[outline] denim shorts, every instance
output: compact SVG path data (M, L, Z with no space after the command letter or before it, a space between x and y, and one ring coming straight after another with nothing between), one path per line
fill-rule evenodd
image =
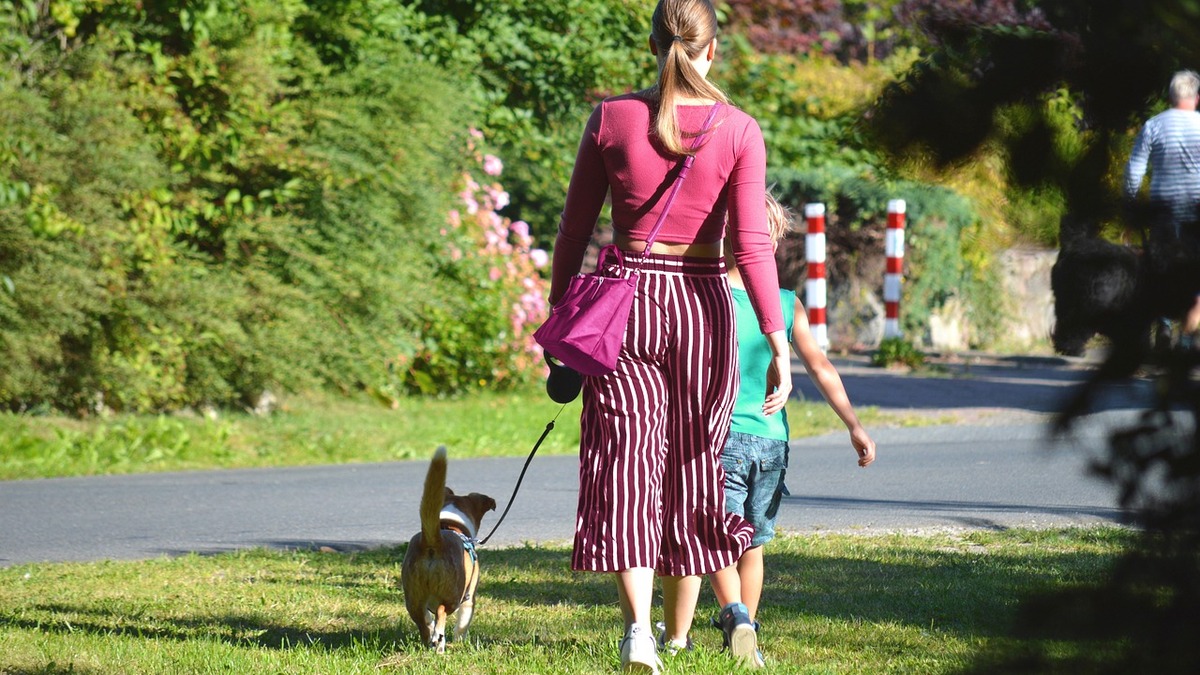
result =
M752 524L755 531L751 546L761 546L775 537L774 528L778 509L782 495L786 493L784 481L788 459L788 442L737 432L731 432L722 452L721 460L725 475L726 511L740 515Z

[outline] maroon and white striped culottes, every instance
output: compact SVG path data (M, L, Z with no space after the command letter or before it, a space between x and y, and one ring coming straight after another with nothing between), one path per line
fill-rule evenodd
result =
M654 567L659 574L671 576L706 574L734 564L751 542L753 528L737 515L725 513L724 474L719 459L728 431L738 385L736 339L733 308L723 260L659 255L650 255L643 266L617 370L603 377L585 377L581 420L580 485L572 563L574 570L614 572L640 567Z

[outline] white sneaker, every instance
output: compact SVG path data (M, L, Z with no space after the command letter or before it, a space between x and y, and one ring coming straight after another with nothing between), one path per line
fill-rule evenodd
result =
M620 648L622 671L628 673L649 673L653 675L658 675L662 663L658 657L656 640L649 628L634 624L620 642Z

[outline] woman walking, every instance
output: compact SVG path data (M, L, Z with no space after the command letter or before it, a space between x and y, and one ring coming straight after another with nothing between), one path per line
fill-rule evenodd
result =
M750 544L753 529L739 517L725 512L720 452L726 438L738 385L735 319L723 258L723 244L731 247L772 355L765 379L764 413L775 414L782 408L791 390L789 347L781 314L774 256L765 213L765 146L756 120L732 106L706 75L716 55L716 15L710 0L660 0L654 12L649 47L658 60L658 80L654 88L605 100L591 113L582 137L554 250L550 300L557 303L580 268L605 198L611 194L614 242L636 260L667 201L684 157L694 153L695 161L644 261L619 363L612 374L585 378L581 419L580 488L572 568L614 574L626 628L620 651L623 671L658 672L658 643L689 634L703 574L712 578L731 652L741 662L753 666L757 640L741 598L735 563ZM666 629L657 641L652 633L651 610L655 574L662 576Z

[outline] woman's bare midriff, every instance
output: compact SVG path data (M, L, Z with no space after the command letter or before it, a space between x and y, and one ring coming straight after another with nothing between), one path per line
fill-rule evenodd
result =
M721 242L698 243L678 243L657 241L652 244L650 251L657 254L680 256L710 258L720 258L723 254ZM618 234L614 238L617 247L625 251L636 252L641 252L645 250L645 240L631 239L628 235Z

